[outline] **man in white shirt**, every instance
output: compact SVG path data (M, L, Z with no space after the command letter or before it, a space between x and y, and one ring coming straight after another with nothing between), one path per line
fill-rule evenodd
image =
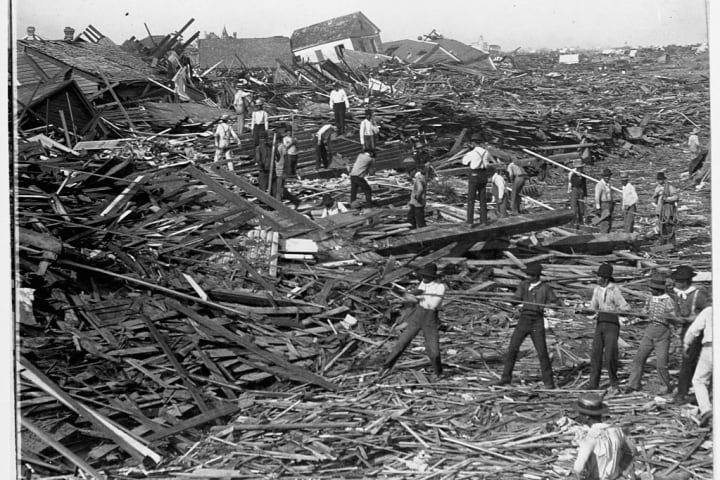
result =
M233 104L236 113L237 131L238 134L242 134L244 129L246 118L247 109L250 96L250 93L246 92L241 89L238 89L234 97Z
M330 94L329 103L331 108L333 109L335 121L335 125L340 135L344 134L345 118L346 110L350 108L349 103L345 90L341 86L339 82L336 82Z
M375 146L376 148L376 136L380 128L375 124L373 111L369 109L365 112L365 117L360 124L359 132L360 142L363 148L367 145L372 149L373 153L376 153Z
M688 148L693 158L697 156L701 148L698 135L700 130L697 128L693 128L689 135L687 145L688 143Z
M623 184L622 193L622 208L624 220L624 231L627 233L633 233L636 212L637 208L638 196L634 187L630 182L628 172L622 172L620 178Z
M687 351L695 338L702 334L703 338L702 348L696 369L692 381L694 390L701 416L700 423L702 425L707 422L709 416L712 412L712 407L709 395L708 386L712 379L712 325L713 321L712 306L709 306L702 310L688 329L683 339L683 343L684 351Z
M233 129L227 122L229 118L229 114L223 114L220 119L214 134L214 142L216 149L215 151L214 162L219 162L222 155L224 154L226 160L228 160L227 165L229 170L234 170L230 149L230 148L233 137L240 147L240 142L239 138Z
M369 175L374 163L374 158L368 147L366 147L365 151L359 154L358 155L349 173L351 186L350 195L350 203L353 205L357 197L358 190L362 190L365 196L367 206L373 206L372 197L372 191L365 178Z
M614 204L613 193L610 184L610 179L612 172L607 167L603 171L601 180L595 185L595 207L599 214L601 220L598 224L601 233L609 233L612 228L612 216L614 208Z
M336 138L337 130L334 126L327 124L317 130L319 131L315 134L316 142L316 169L319 170L322 168L328 168L330 162L332 157L332 139Z
M251 116L251 128L253 135L254 146L256 147L263 141L267 141L268 129L268 115L264 109L263 100L258 98L256 101L256 109Z
M500 218L508 217L507 208L506 182L505 177L505 171L497 170L491 179L492 191L495 202L498 215Z
M474 143L474 148L463 157L462 163L469 167L468 188L467 222L470 226L474 226L474 206L476 198L480 201L480 224L487 224L487 209L486 188L488 180L488 166L493 161L493 157L488 150Z
M442 375L442 367L439 340L439 329L440 323L438 314L447 286L438 280L437 266L431 263L422 268L420 274L422 281L417 289L410 290L405 296L406 300L417 303L415 309L410 313L406 328L399 337L397 342L383 364L383 371L381 376L389 370L421 329L424 336L426 353L430 360L434 373L438 376Z

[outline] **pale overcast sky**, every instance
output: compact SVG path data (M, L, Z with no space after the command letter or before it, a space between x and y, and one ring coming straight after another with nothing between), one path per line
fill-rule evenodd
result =
M14 0L16 35L23 37L26 25L34 25L41 37L48 39L62 39L64 26L72 26L79 33L91 24L118 44L134 35L139 38L146 37L145 22L153 34L166 34L179 29L191 18L196 19L186 32L185 39L197 31L220 33L224 25L230 34L237 32L238 37L290 36L294 29L360 10L381 29L381 40L388 41L416 37L435 29L446 37L469 43L479 42L481 35L486 42L498 44L504 49L576 46L583 47L638 46L699 43L707 41L706 0L434 0L364 0L360 1L322 0L291 1L287 0L236 1L226 0Z

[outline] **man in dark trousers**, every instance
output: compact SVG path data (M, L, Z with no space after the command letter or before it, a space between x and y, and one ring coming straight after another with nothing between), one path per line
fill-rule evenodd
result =
M365 196L367 206L373 206L371 188L365 179L371 172L374 162L374 158L372 154L370 146L366 146L364 151L358 155L350 171L350 180L351 184L350 197L350 203L353 204L357 197L358 190L362 190Z
M527 175L525 169L516 163L514 156L507 168L508 175L512 183L511 206L511 213L517 215L521 213L520 209L521 201L521 192L526 181Z
M336 137L337 129L333 126L329 124L326 124L318 130L319 131L315 134L316 146L316 169L327 168L332 158L332 140Z
M258 187L265 192L267 191L268 185L271 162L271 149L269 145L267 145L266 141L262 141L255 149L254 158L258 168Z
M618 342L620 326L618 311L628 311L629 307L620 290L614 282L612 264L601 264L597 272L598 284L594 290L590 305L590 309L597 311L597 320L592 347L589 382L587 388L592 390L598 389L603 361L605 362L611 387L618 388L619 382L617 377L618 359Z
M345 90L341 87L340 83L336 82L330 94L329 99L330 106L333 110L334 114L335 124L340 135L344 134L345 118L346 111L349 109L349 102Z
M585 225L585 200L587 196L587 187L586 178L582 176L584 167L582 159L578 159L573 162L574 169L568 174L568 192L570 200L570 204L574 214L574 223L575 229L579 229L581 225Z
M488 171L489 164L494 160L491 154L486 148L474 143L474 148L463 156L462 163L469 167L468 175L468 188L467 223L473 227L475 200L477 196L480 204L480 224L487 225L487 207L486 188L489 176Z
M690 266L681 265L671 273L671 277L674 282L674 287L671 295L674 299L677 306L676 314L681 325L680 339L684 339L688 328L695 318L708 304L707 294L701 289L692 284L692 279L696 274ZM678 403L688 403L692 398L688 396L689 389L698 361L699 356L702 349L703 337L701 333L690 343L687 351L683 353L681 366L678 376L677 392L674 399Z
M540 280L542 268L539 263L532 263L527 266L526 270L527 280L521 281L512 299L520 303L520 317L511 337L510 345L505 358L503 374L497 385L506 385L511 383L512 374L520 347L526 337L530 335L539 358L542 380L546 388L555 389L552 368L547 350L544 321L544 307L550 305L560 305L552 287Z
M408 204L409 208L408 217L407 217L412 229L421 228L426 227L425 216L425 211L427 184L426 179L422 172L412 158L408 158L403 161L403 165L413 183L410 200Z
M612 219L614 208L614 198L612 189L610 184L610 180L612 173L610 169L606 168L603 171L601 180L595 185L595 206L599 216L600 220L598 224L601 233L609 233L612 229Z
M383 373L392 368L396 361L421 329L424 335L426 352L434 372L438 377L443 372L439 342L439 321L438 312L441 307L443 299L447 286L439 280L436 265L431 263L422 268L420 274L422 281L416 289L410 290L406 296L407 300L417 303L415 309L410 313L406 328L399 337L397 342L383 364Z

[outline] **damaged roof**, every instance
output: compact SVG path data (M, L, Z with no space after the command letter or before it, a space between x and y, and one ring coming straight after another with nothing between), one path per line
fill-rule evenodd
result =
M47 60L53 63L59 62L100 81L99 71L104 73L110 81L130 81L145 80L149 77L158 80L155 70L140 59L123 50L119 46L87 42L43 41L17 40L18 53L24 50L29 55Z
M206 69L221 60L223 61L222 67L242 67L235 55L249 68L274 68L276 59L288 64L292 63L293 57L290 47L290 39L282 36L263 38L250 38L238 39L234 38L222 39L202 39L198 40L199 60L199 66Z
M348 38L353 38L371 36L376 35L380 33L380 29L361 12L359 11L344 16L338 17L295 30L292 34L291 39L291 43L293 51Z

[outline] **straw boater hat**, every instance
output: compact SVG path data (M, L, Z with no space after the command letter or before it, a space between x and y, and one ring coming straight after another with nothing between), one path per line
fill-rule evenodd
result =
M540 275L542 271L542 267L540 263L532 263L528 265L527 266L525 272L528 276L540 276Z
M424 279L430 279L435 280L437 277L437 265L433 263L424 266L419 272L420 276Z
M622 180L628 180L629 178L629 176L627 172L622 172L619 178Z
M649 283L649 287L653 289L664 290L666 287L666 275L661 272L655 271L651 276Z
M574 159L572 163L572 167L577 168L585 167L583 162L582 159Z
M671 274L671 278L675 280L690 280L696 275L692 267L685 265L681 265L674 270Z
M594 417L600 416L608 413L609 409L607 405L603 402L603 398L601 395L590 393L579 396L576 406L578 413Z

